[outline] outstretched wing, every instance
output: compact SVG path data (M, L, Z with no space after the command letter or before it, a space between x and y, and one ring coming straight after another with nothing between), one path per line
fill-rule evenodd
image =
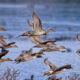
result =
M8 45L12 45L16 43L14 42L10 42L12 43L8 43Z
M50 66L49 67L53 70L55 70L57 67L50 62L49 62L47 58L44 60L45 65L46 64Z
M41 36L29 36L30 40L34 43L38 43L36 42L41 43L42 41L40 37Z
M35 25L29 20L27 20L27 23L32 27Z
M40 19L34 11L32 16L34 21L34 29L33 27L34 31L39 31L39 33L42 29L42 24Z
M8 45L7 44L4 39L0 39L0 43L4 46L4 45Z
M68 64L63 66L62 66L55 69L54 72L55 73L61 72L65 70L63 69L68 69L72 68L70 64Z
M46 41L44 42L41 43L44 44L55 42L56 41Z

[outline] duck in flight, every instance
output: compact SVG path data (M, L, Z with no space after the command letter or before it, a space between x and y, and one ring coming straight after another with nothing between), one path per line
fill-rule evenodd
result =
M54 42L56 41L46 41L41 43L40 43L34 46L35 47L42 48L43 47L47 47L52 45L56 45Z
M32 15L33 19L34 23L33 23L29 20L27 21L30 26L32 27L32 30L25 32L22 34L18 36L28 36L32 41L33 42L37 42L41 43L42 41L40 37L40 35L45 35L49 32L55 31L52 29L50 29L46 31L42 29L42 24L40 19L34 11Z
M45 64L49 65L50 69L49 71L45 72L44 71L44 75L46 75L57 74L64 71L65 69L69 69L72 68L70 64L64 65L60 67L55 66L55 65L48 61L47 57L44 61Z
M48 33L48 32L52 32L53 30L54 29L50 29L46 31L42 29L42 24L40 19L34 11L33 14L34 15L32 15L34 23L33 23L28 20L28 24L31 26L32 26L33 29L30 31L28 31L20 35L21 36L35 36L44 35Z
M32 49L31 49L27 51L22 51L22 53L14 60L18 63L28 61L33 59L43 57L40 55L43 55L43 52L39 51L41 52L36 53L32 53Z

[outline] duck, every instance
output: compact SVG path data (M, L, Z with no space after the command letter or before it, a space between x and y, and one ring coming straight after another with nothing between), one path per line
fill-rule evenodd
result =
M29 20L27 21L28 23L32 28L32 30L25 32L18 36L18 37L23 36L28 36L32 42L37 43L37 42L41 43L42 41L40 37L40 35L45 35L49 32L55 31L53 30L55 29L50 29L46 31L42 29L42 24L40 19L34 11L32 15L33 19L34 23L33 23Z
M70 64L64 65L60 67L58 67L50 62L49 63L48 58L45 58L44 61L44 63L50 67L50 70L46 72L44 72L44 75L48 75L57 74L64 71L66 69L71 69L72 67Z
M47 41L40 43L32 47L39 47L37 48L47 47L53 45L57 45L53 42L55 41Z
M46 47L40 50L44 52L45 51L49 52L54 51L60 51L60 49L67 49L63 46L58 46L60 47L52 46L50 46Z
M0 42L2 45L2 47L7 48L13 47L17 47L16 45L12 45L16 43L14 42L7 43L4 39L5 38L0 38Z
M34 23L33 23L28 20L28 24L31 26L32 26L33 29L30 31L25 32L19 36L32 36L45 35L49 32L55 31L52 29L50 29L46 31L42 29L42 24L40 19L34 11L32 15L33 19Z
M27 51L22 51L22 53L14 60L18 63L28 61L39 57L43 57L41 56L43 53L44 52L32 53L32 49L31 49Z

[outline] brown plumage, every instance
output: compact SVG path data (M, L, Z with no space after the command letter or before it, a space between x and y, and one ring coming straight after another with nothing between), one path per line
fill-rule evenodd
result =
M34 23L33 29L36 33L40 35L44 35L48 33L49 32L53 31L53 29L50 29L46 31L42 29L42 23L40 19L34 11L33 14L34 15L32 15Z
M4 31L5 29L2 27L0 27L0 31Z
M47 52L54 51L59 51L61 49L65 49L65 47L63 46L55 47L57 46L49 46L44 48L40 51L44 51L42 52L47 51Z
M0 62L9 61L13 61L9 58L5 58L7 59L0 59Z
M41 36L29 36L30 40L34 43L41 43L42 41L40 37Z
M20 62L27 61L31 59L30 55L32 54L32 49L31 49L27 51L22 51L22 53L14 60L19 63Z
M29 20L27 20L27 23L32 27L35 25Z
M32 49L31 49L27 51L24 51L14 60L19 63L20 62L28 61L38 57L42 57L41 56L43 53L44 52L32 53Z
M42 57L43 53L42 51L39 52L31 54L31 56Z
M3 38L0 38L0 42L2 45L2 47L7 48L14 47L18 47L16 45L12 45L16 43L15 42L7 43L6 42Z
M49 71L45 72L44 71L44 75L46 75L57 74L64 71L65 69L69 69L72 68L70 64L65 65L60 67L56 67L55 65L48 61L47 57L44 61L45 64L49 65L50 69Z
M41 42L40 35L45 35L49 32L53 31L53 29L50 29L46 31L42 29L42 24L40 19L34 11L32 15L33 19L34 23L33 23L30 21L29 20L27 21L30 26L32 26L32 30L30 31L25 32L22 34L18 36L28 36L32 41L33 42L39 42L40 43ZM33 36L34 36L34 37L33 38ZM40 40L39 41L39 39L40 39Z
M1 52L0 53L0 58L1 58L7 54L8 52L8 50L6 50L2 47L0 47L1 48L2 48Z
M54 41L44 41L46 42L42 42L34 46L35 47L41 48L42 47L47 47L53 45L55 45Z
M0 36L0 39L4 39L4 36Z

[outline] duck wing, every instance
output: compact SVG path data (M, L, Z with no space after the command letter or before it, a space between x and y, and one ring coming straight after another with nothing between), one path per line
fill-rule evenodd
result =
M12 45L16 43L14 42L10 42L12 43L8 43L8 45Z
M54 73L61 72L65 69L69 69L72 68L70 64L69 64L62 66L55 69L54 72Z
M1 58L7 54L8 52L9 51L5 51L0 53L0 58Z
M17 62L25 61L23 60L26 59L26 57L31 58L32 50L31 48L30 50L26 51L22 51L22 53L14 60Z
M46 64L49 65L50 69L52 69L54 71L57 67L50 62L49 62L47 58L44 60L45 65Z
M33 30L38 32L39 30L39 33L42 29L42 24L40 19L34 11L32 16L34 21L34 25Z
M42 41L40 37L41 36L29 36L30 40L34 43L38 43L36 42L41 43Z
M35 25L29 20L27 20L27 23L32 27Z
M42 44L46 44L50 42L56 42L54 41L44 41L46 42L42 42Z

